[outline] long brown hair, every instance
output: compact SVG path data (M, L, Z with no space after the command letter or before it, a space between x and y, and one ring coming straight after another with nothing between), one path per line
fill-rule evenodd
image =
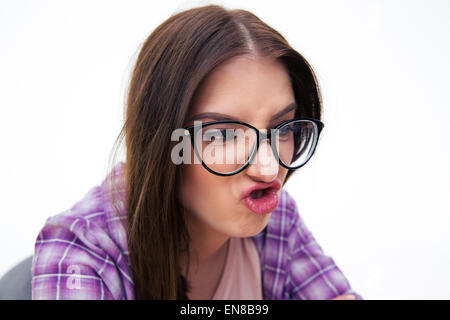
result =
M129 84L124 125L115 142L113 149L118 147L125 136L126 150L125 177L127 218L126 225L130 265L134 283L136 299L187 299L189 285L181 273L180 262L181 253L189 252L190 238L187 229L183 207L176 197L180 184L180 167L171 162L171 150L175 143L170 138L173 130L183 126L190 107L191 100L202 79L217 66L230 58L241 55L251 55L268 56L281 62L287 67L298 106L297 117L321 118L321 101L319 88L314 72L306 60L290 46L282 35L248 11L236 9L230 10L217 5L208 5L173 14L152 32L142 45ZM110 168L115 166L110 157ZM287 173L286 182L293 171Z

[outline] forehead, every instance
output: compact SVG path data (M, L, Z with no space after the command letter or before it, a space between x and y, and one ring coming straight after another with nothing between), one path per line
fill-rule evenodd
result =
M246 56L237 56L223 63L217 67L203 79L193 98L189 115L191 117L199 113L210 112L216 112L229 115L235 118L245 121L269 118L274 114L278 112L295 100L288 71L282 63L269 58Z

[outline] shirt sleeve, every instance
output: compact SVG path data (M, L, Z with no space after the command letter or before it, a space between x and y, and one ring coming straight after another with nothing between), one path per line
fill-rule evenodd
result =
M81 241L78 235L74 233L68 228L58 225L47 223L38 235L35 245L35 251L32 266L32 299L57 300L92 300L115 299L100 275L103 266L107 265L109 258L94 248L89 248L85 242Z
M341 295L348 294L354 295L359 300L363 298L351 288L349 282L341 271L336 265L333 259L325 254L320 246L312 234L307 228L298 211L295 201L292 198L291 207L290 205L292 215L291 226L288 238L290 255L289 253L290 267L289 266L290 277L290 293L291 299L314 300L322 300L331 299Z

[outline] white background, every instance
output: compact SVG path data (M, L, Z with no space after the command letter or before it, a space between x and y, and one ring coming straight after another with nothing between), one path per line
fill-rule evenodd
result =
M286 186L297 202L301 215L326 253L333 257L356 291L367 299L450 299L450 169L450 87L450 1L278 1L213 1L226 7L248 9L284 35L291 45L306 57L316 71L323 93L325 127L316 153L310 163L295 174ZM0 189L1 211L0 234L0 276L20 260L33 253L35 239L47 217L68 209L92 187L100 183L106 174L109 153L122 124L126 86L138 48L153 29L175 12L209 3L204 1L14 1L0 1Z

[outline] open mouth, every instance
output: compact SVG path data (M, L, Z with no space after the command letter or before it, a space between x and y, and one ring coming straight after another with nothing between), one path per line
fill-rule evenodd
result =
M256 190L252 192L251 192L250 196L254 199L258 199L265 196L266 195L268 190L270 189L268 188L264 189L262 189Z
M277 179L270 183L259 183L255 184L248 189L242 193L242 200L245 206L251 211L256 214L266 214L270 213L275 210L278 205L279 199L278 193L281 188L281 182Z
M254 190L243 200L245 205L253 212L257 214L264 214L272 212L276 208L278 204L278 199L277 188L269 187L269 188Z

